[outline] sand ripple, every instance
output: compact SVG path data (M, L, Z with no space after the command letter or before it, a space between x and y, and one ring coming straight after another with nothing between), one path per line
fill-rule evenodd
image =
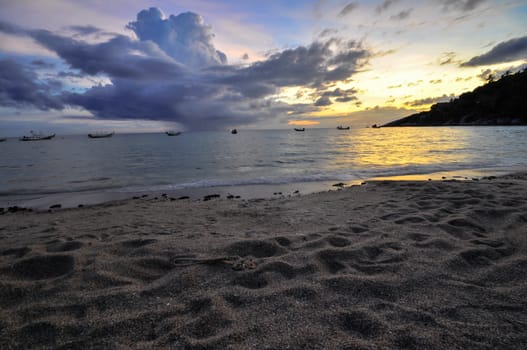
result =
M335 192L262 201L214 200L203 202L142 199L50 213L17 212L0 215L0 349L30 348L247 349L527 349L527 175L517 175L471 182L380 182Z

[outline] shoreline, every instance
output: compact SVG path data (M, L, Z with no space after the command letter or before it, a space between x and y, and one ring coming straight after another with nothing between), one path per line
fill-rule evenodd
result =
M193 200L202 200L207 197L215 197L219 195L221 198L249 200L254 199L267 199L296 196L336 190L359 185L366 182L377 181L412 181L447 180L464 181L477 180L491 176L496 177L518 172L527 171L525 167L507 168L489 168L450 170L420 174L392 175L350 180L345 182L333 181L320 181L276 184L241 185L227 186L199 187L171 190L124 191L116 190L73 192L64 193L25 195L13 195L0 197L0 207L6 211L12 208L27 210L44 211L50 209L66 209L98 205L113 202L143 198L177 200L181 198Z
M27 211L0 215L0 348L169 348L246 349L290 348L294 349L381 348L406 349L482 348L509 349L527 347L527 274L527 172L470 181L374 181L342 190L270 199L233 201L215 198L209 201L127 200L82 208L36 213Z

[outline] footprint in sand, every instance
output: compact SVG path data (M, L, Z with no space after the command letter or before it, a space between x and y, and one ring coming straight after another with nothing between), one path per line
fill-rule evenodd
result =
M137 239L133 240L130 240L121 242L122 246L127 247L133 248L137 248L157 242L157 240L155 239Z
M271 241L249 240L244 241L240 241L233 243L225 248L225 252L229 255L236 255L241 257L252 256L256 258L262 258L285 254L285 249Z
M49 252L62 252L71 251L79 249L83 246L83 243L79 241L70 241L66 242L58 242L50 244L46 247L46 251Z
M353 312L348 312L338 315L338 323L337 323L340 327L340 329L350 334L365 338L372 338L380 334L384 327L382 323L374 319L365 312L357 311L351 311Z
M342 237L336 236L331 236L326 239L330 245L334 246L335 247L343 247L348 246L352 243L349 240Z
M32 250L28 247L21 247L19 248L13 248L4 250L1 254L1 255L6 256L12 255L18 258L20 258L24 256L30 252Z
M66 275L74 270L74 259L72 256L64 255L48 255L43 256L37 256L16 262L8 271L9 274L16 278L31 280L38 280L55 278Z

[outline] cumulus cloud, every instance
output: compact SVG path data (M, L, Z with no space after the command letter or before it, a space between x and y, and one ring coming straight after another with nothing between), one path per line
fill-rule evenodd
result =
M212 30L197 14L187 13L165 18L157 8L140 11L136 21L127 24L137 35L137 39L115 34L101 42L89 43L74 36L60 35L47 30L26 30L0 22L0 31L31 37L36 42L57 54L69 68L66 72L57 70L54 77L64 79L79 78L104 80L108 82L79 90L66 90L56 94L50 80L46 83L39 82L35 73L17 66L9 72L9 81L18 82L22 87L9 87L2 83L0 106L31 105L41 109L58 108L65 106L80 107L101 119L142 119L178 122L190 129L215 129L233 125L243 125L279 117L284 119L292 115L304 115L320 109L327 102L345 102L355 100L355 89L343 90L332 88L337 81L348 81L368 63L371 53L358 42L331 37L320 39L310 44L272 53L263 60L243 66L228 65L223 54L214 47ZM307 87L315 90L315 94L321 98L318 104L289 104L276 99L281 87ZM92 33L96 28L81 27L69 28L76 32Z
M0 106L20 108L27 107L35 107L41 110L60 109L64 107L60 97L52 95L53 89L57 87L56 81L46 82L39 82L36 74L12 60L5 59L0 61Z
M211 27L205 24L201 16L191 12L182 13L176 16L171 15L167 18L164 17L160 9L151 7L138 13L137 20L128 24L127 27L133 31L141 41L145 41L150 40L154 42L166 53L178 61L192 67L199 68L205 67L216 64L224 64L228 61L225 54L214 47L213 42L213 35Z
M495 46L489 51L481 55L473 57L468 61L461 64L462 67L470 67L503 63L519 60L527 60L527 36L516 38L502 42Z

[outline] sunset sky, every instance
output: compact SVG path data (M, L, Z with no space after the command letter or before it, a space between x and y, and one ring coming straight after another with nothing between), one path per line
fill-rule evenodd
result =
M310 1L298 0L221 0L133 1L0 0L0 136L20 136L32 129L66 134L108 130L127 132L245 128L257 129L290 128L294 125L310 125L314 127L333 127L339 124L358 126L380 124L427 109L435 102L449 100L484 83L490 74L498 77L506 71L516 72L527 64L527 0L441 0L425 1L403 0Z

